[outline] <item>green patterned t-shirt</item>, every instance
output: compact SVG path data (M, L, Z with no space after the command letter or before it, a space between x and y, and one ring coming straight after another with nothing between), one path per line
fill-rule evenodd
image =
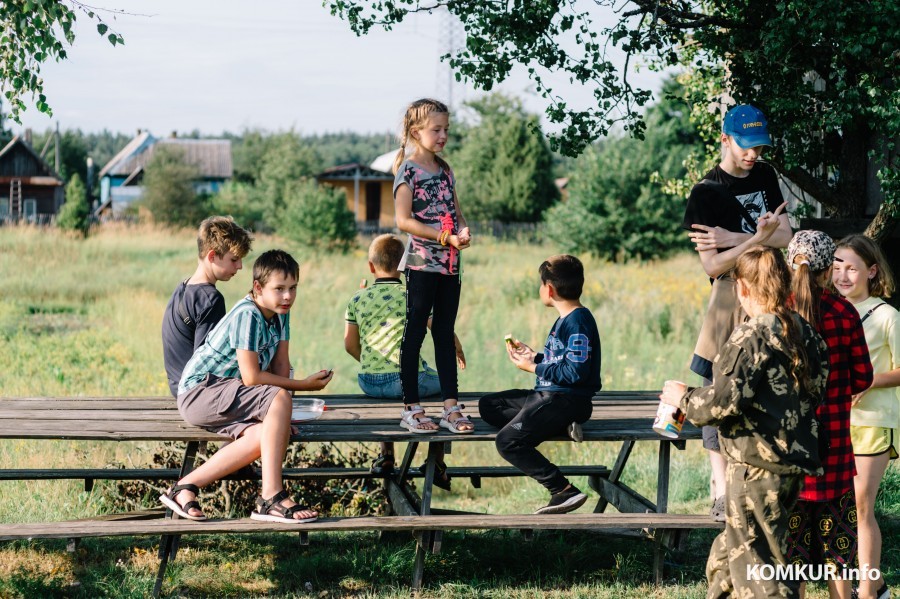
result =
M400 347L404 330L406 314L406 290L398 278L380 278L372 286L359 290L348 303L344 319L349 323L357 325L359 330L361 353L361 372L367 374L378 374L397 373L400 369ZM420 358L419 372L424 371L424 364Z

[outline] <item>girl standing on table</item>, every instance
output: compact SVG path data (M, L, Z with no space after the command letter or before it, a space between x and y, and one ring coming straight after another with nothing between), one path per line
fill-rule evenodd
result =
M713 541L707 565L708 598L741 597L795 597L799 584L790 581L753 579L748 574L755 565L785 566L789 516L798 496L805 474L821 474L814 410L824 390L828 373L827 345L810 325L787 307L791 274L779 250L755 245L738 258L734 270L737 298L750 319L736 328L713 362L713 385L689 390L681 383L667 381L660 397L663 402L681 408L694 425L718 425L722 452L726 459L725 530Z
M882 541L880 529L875 518L874 505L880 483L890 460L898 458L898 429L900 425L900 404L897 397L900 384L900 313L881 299L891 296L895 288L892 274L878 245L864 235L850 235L837 244L832 280L836 290L854 305L861 318L870 357L875 374L871 386L854 397L850 415L850 431L857 472L854 482L858 520L858 550L860 566L866 565L870 568L880 568ZM875 580L860 580L859 599L886 599L891 595L882 577Z
M820 231L804 230L796 233L788 246L788 261L792 268L792 286L794 306L798 313L815 327L828 346L829 372L824 400L816 410L819 428L819 451L824 473L818 476L806 476L800 496L790 520L790 539L787 557L789 562L799 565L829 565L835 568L838 579L828 581L830 596L837 599L850 597L851 581L840 576L843 569L855 567L857 550L857 517L853 483L855 467L850 437L850 408L853 395L869 387L872 380L872 368L859 316L850 302L824 288L830 278L836 247L828 235ZM806 589L801 585L801 597Z
M406 109L401 136L401 147L394 164L394 191L397 227L410 235L399 269L406 272L407 315L400 353L400 372L404 406L400 425L414 433L434 433L439 429L419 405L417 377L421 347L426 334L428 318L432 317L431 330L435 348L435 362L439 377L444 408L440 418L440 426L454 433L473 433L473 423L463 414L459 405L454 331L460 296L460 251L468 247L472 240L455 191L455 178L449 165L439 155L448 140L449 112L445 105L435 100L419 99ZM442 461L438 465L438 474L443 477L445 466ZM410 143L413 152L405 154Z

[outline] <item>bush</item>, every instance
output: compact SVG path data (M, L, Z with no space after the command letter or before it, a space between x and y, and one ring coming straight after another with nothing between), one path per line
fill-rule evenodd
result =
M286 205L283 215L277 225L276 233L310 248L331 251L347 251L355 244L357 231L353 214L347 207L346 198L343 192L330 187L317 185L313 180L305 179L291 186L285 193Z
M74 174L67 185L65 190L66 200L59 212L57 218L57 225L62 229L85 233L87 231L88 223L91 211L86 194L86 189L78 175Z
M242 226L261 231L266 217L264 203L258 190L251 184L235 182L229 182L222 187L217 194L210 198L210 213L229 215Z
M195 193L193 184L199 177L198 167L185 161L184 152L179 148L158 144L152 148L153 154L147 165L143 179L143 193L139 204L149 211L155 222L171 225L194 227L206 214L202 199Z

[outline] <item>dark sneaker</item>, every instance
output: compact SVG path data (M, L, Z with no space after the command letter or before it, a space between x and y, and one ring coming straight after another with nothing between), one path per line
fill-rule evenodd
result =
M535 511L534 514L561 514L570 512L577 509L584 504L588 496L575 487L572 486L560 493L552 494L550 501L547 505Z
M714 521L719 522L725 522L725 495L718 497L715 501L710 511L710 515Z
M581 443L583 440L583 433L582 428L580 424L576 422L572 422L567 429L567 433L570 438L576 443Z

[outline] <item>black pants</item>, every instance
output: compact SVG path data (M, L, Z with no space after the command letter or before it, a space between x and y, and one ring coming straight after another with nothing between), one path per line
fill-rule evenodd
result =
M442 399L456 399L458 395L457 369L454 336L455 322L459 305L461 284L459 276L407 269L406 274L407 309L405 328L400 350L400 374L404 405L411 405L419 402L418 385L418 373L421 349L427 330L428 318L432 317L431 331L435 350L435 364L440 382Z
M590 397L579 397L564 393L515 389L483 396L478 403L481 419L493 426L501 429L496 438L496 446L501 456L517 468L543 485L553 494L564 490L569 482L556 466L544 457L535 447L549 438L565 434L568 426L573 422L582 423L589 419L592 411L592 403Z

